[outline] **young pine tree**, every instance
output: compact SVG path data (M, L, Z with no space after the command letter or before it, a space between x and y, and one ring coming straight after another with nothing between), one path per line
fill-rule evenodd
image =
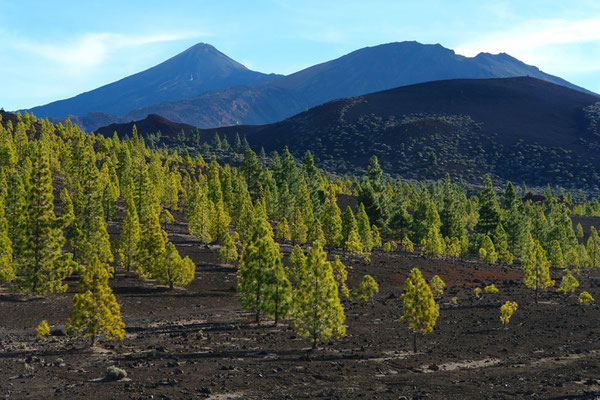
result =
M493 243L489 236L485 235L481 242L479 253L480 257L484 262L490 263L494 263L498 260L498 255L496 251Z
M576 236L581 239L583 238L584 234L583 229L580 222L579 224L578 222L576 229Z
M182 259L174 245L171 242L167 243L165 252L162 259L157 260L156 264L152 269L152 277L159 283L170 286L168 287L173 290L174 285L187 285L193 280L195 272L195 265L189 257L186 257Z
M277 321L280 316L284 316L289 304L289 293L291 286L285 275L281 261L282 257L278 246L273 240L272 234L267 226L268 222L261 218L257 218L250 236L245 244L237 275L238 283L237 289L240 294L240 301L244 308L255 313L255 322L259 324L261 313L272 314Z
M299 334L312 340L313 349L317 348L318 344L331 338L345 336L345 328L344 324L345 318L344 310L339 299L338 286L335 280L331 263L327 261L327 254L323 251L322 244L317 241L309 251L303 267L299 274L294 294L295 313L294 326Z
M125 335L125 326L121 319L120 308L114 295L108 284L110 273L95 256L85 269L78 286L78 291L73 300L73 309L70 314L65 328L69 334L78 332L91 338L91 345L95 344L97 337L103 335L110 340L123 339Z
M498 256L498 261L507 265L511 265L513 261L513 256L510 252L508 248L508 244L506 231L504 229L502 224L498 224L498 225L494 234L493 241L494 247Z
M538 240L534 241L530 234L527 241L524 257L521 262L524 274L524 284L529 288L535 290L535 302L538 303L538 290L553 286L555 282L550 278L549 269L549 264L546 257L545 252Z
M570 247L567 251L564 256L565 267L568 268L578 274L579 274L580 264L579 257L577 253L576 248Z
M414 332L413 341L413 348L415 353L417 350L417 343L416 336L418 332L425 334L433 331L436 322L439 315L439 307L436 303L433 295L429 286L421 274L420 269L414 268L407 279L404 286L404 292L402 296L402 308L403 314L401 318L401 322L407 322Z
M373 239L370 222L365 209L364 204L360 203L357 211L356 220L357 225L361 243L363 244L363 251L366 253L370 253L373 247Z
M587 247L586 249L588 254L591 261L592 268L600 266L600 237L596 229L592 225L589 239L588 237Z
M323 206L322 215L322 222L325 239L328 246L335 247L340 246L342 239L342 225L341 212L339 208L334 194L329 192Z
M569 269L564 269L562 279L558 289L556 291L560 293L566 294L574 292L579 285L579 283L575 277L574 277Z
M152 276L155 269L163 259L166 251L165 244L167 236L160 226L158 216L156 212L149 212L142 223L142 227L136 252L135 261L138 271L143 278L147 278Z

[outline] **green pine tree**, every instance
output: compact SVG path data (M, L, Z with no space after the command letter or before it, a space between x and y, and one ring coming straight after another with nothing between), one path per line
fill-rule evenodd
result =
M61 250L64 243L64 237L58 219L54 213L54 199L48 152L40 142L35 142L31 147L32 170L28 182L23 211L24 219L18 241L13 242L16 246L13 250L15 269L15 276L14 283L18 291L28 294L43 296L54 291L61 292L67 290L67 285L63 284L63 280L72 273L73 266L68 257L62 254Z
M401 318L401 322L407 322L414 333L413 340L413 347L415 353L417 350L417 343L416 336L418 332L424 334L432 332L439 315L439 307L436 303L433 295L429 286L421 274L420 269L414 268L411 272L406 280L404 287L404 292L401 297L403 314Z
M257 218L250 236L245 244L238 271L238 291L240 295L240 302L244 308L255 313L255 321L259 324L261 313L274 316L277 323L280 316L284 316L289 307L289 293L291 286L285 275L281 261L282 257L278 246L274 241L268 226L268 222L261 218Z
M346 330L344 325L345 317L344 310L339 299L338 286L335 280L331 263L327 261L327 254L323 251L322 244L317 241L308 252L304 266L299 274L294 296L295 313L293 324L299 335L312 339L313 349L316 349L319 343L328 340L333 337L340 337L344 335Z
M494 232L500 221L500 210L490 177L486 176L484 183L484 190L479 195L479 219L474 228L476 232L488 235Z
M596 267L600 266L600 237L596 229L592 226L590 230L590 236L589 236L586 249L590 259L592 267Z
M103 335L109 340L123 339L125 335L125 324L122 322L120 308L117 301L108 284L110 274L97 257L93 257L85 269L78 285L78 291L73 300L73 309L70 314L65 328L69 334L78 332L91 338L91 345L95 344L97 337Z

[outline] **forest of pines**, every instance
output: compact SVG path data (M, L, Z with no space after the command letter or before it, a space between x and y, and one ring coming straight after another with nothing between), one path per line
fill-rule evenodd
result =
M569 192L556 196L548 186L541 202L523 201L517 191L526 192L508 183L499 197L490 177L484 177L481 191L469 193L464 185L453 183L448 175L444 181L416 183L386 176L373 156L365 176L340 177L318 169L309 151L299 163L285 147L280 154L256 154L245 139L233 138L233 146L216 135L207 161L193 148L157 148L147 145L134 128L130 138L108 137L85 133L69 121L56 125L28 114L2 114L0 131L0 278L11 291L26 296L47 296L67 290L69 277L79 280L66 327L67 333L87 336L93 345L99 339L123 339L126 329L111 283L117 272L132 271L142 279L170 288L188 285L195 277L197 265L170 241L167 227L174 222L174 213L182 213L196 245L214 245L221 263L237 267L236 285L240 303L257 325L268 318L275 325L284 320L314 347L346 334L345 303L370 301L378 292L378 283L368 274L354 287L347 286L349 269L333 251L346 253L351 259L369 262L373 251L419 253L428 258L473 259L520 268L536 302L552 286L565 295L576 292L587 270L600 266L600 237L594 227L584 244L582 226L573 227L570 215L600 215L600 202L584 199L575 205ZM416 334L432 332L440 312L436 299L443 294L444 282L437 276L427 282L415 267L406 280L400 313L415 333L413 350L417 351ZM509 298L499 311L501 324L508 324L518 305ZM121 220L119 237L109 237L107 223ZM562 280L558 285L551 279L550 268L562 269ZM578 294L581 304L594 301L588 292ZM281 252L280 244L294 246L288 257ZM38 334L48 334L48 322L41 321ZM227 154L240 162L225 163L219 155ZM340 198L353 199L340 210ZM493 285L484 288L487 294L498 290Z

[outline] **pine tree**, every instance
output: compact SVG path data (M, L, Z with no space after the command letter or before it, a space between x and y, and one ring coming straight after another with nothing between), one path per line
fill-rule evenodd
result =
M211 161L207 172L207 176L208 198L216 205L220 204L223 200L220 177L219 175L220 167L216 159L216 155L213 153L211 157Z
M579 283L575 277L574 277L569 269L563 270L562 279L558 289L555 291L565 294L574 292L579 285Z
M552 267L560 268L564 268L565 264L562 250L560 244L558 240L554 240L551 247L549 257L549 262Z
M358 235L358 228L357 223L351 208L348 206L343 216L342 221L342 227L341 231L342 239L340 244L344 247L346 246L346 242L348 241L350 233L355 230ZM360 234L359 237L360 240Z
M476 232L488 235L494 231L500 222L500 210L490 177L486 176L484 183L484 190L479 195L479 219L474 228Z
M72 271L73 266L66 255L62 254L61 250L64 243L64 236L54 212L52 179L50 170L48 153L41 142L35 142L31 148L32 170L29 179L23 212L25 218L20 227L19 240L13 243L17 246L13 249L16 276L14 282L17 289L21 292L33 295L45 295L54 291L61 292L67 290L67 285L63 285L63 281Z
M483 261L489 263L494 263L498 260L498 255L496 251L493 243L489 236L485 235L482 239L479 252L480 256Z
M372 238L373 247L380 248L382 247L382 241L381 236L379 230L376 225L371 226Z
M513 256L508 249L508 244L507 235L501 223L500 225L499 223L494 234L493 242L495 250L498 255L498 260L502 263L510 265L513 261Z
M268 226L268 222L261 218L257 218L247 243L245 244L238 271L238 291L240 295L240 301L245 309L250 310L255 313L255 320L258 325L261 312L270 315L274 315L276 322L280 316L284 316L288 308L288 293L291 287L283 271L281 256L278 245L274 242Z
M305 223L300 211L297 207L294 216L294 220L292 224L291 231L291 238L294 243L300 243L302 244L307 242L308 236L308 228Z
M577 247L577 255L579 260L579 264L580 268L592 269L592 263L586 249L586 246L580 243Z
M220 241L221 245L217 257L218 259L225 262L232 262L237 260L239 256L237 250L235 243L228 231L221 233Z
M106 264L113 261L113 257L102 206L102 188L99 171L95 164L95 159L92 153L84 154L80 173L81 180L74 203L75 220L69 229L68 237L72 247L75 261L79 263L87 265L91 258L96 257L102 262Z
M286 218L284 216L278 223L276 227L276 238L277 238L284 241L291 241L291 234L289 226Z
M319 241L322 243L325 243L325 239L321 223L319 219L315 219L313 223L310 225L308 227L307 241L312 241L310 242Z
M316 349L319 343L328 340L332 337L340 337L345 335L345 328L343 324L345 320L344 310L340 302L338 291L338 286L335 280L331 263L327 261L327 254L323 251L322 244L317 240L309 251L303 267L299 274L294 296L295 312L294 326L299 335L312 339L313 349Z
M136 253L135 261L138 271L143 278L147 278L153 276L154 270L164 257L166 251L165 244L167 237L166 233L160 227L158 216L155 211L146 215L146 219L142 222L142 227Z
M401 322L407 322L414 332L413 343L414 352L418 351L416 339L417 332L426 333L432 332L439 314L439 307L435 302L433 295L429 286L421 274L420 269L414 268L411 272L406 281L404 287L404 292L401 297L403 314L401 318Z
M579 224L578 222L576 229L576 236L581 239L584 235L583 229L580 222Z
M525 255L521 262L524 274L524 284L529 288L535 290L535 300L537 305L538 299L538 290L553 286L555 282L550 278L549 269L549 264L546 258L545 252L542 247L539 241L534 241L530 234L526 245Z
M123 268L129 272L134 265L141 232L139 221L136 209L132 198L128 198L126 201L125 216L122 225L118 248L120 261Z
M210 200L209 201L207 190L205 185L200 185L196 190L195 194L191 200L191 204L188 205L188 217L189 223L188 228L190 233L195 236L203 243L211 243L214 239L212 233L214 232L213 225L213 210L214 206Z
M370 253L373 247L373 240L370 222L365 209L364 204L360 203L357 210L356 221L361 243L363 244L363 251L366 253Z
M446 175L446 179L444 183L442 198L442 208L439 214L441 223L440 232L442 236L451 238L455 237L460 238L466 235L465 226L464 207L455 189L451 184L449 175Z
M12 243L8 234L8 223L5 217L4 210L3 198L0 196L0 281L9 282L13 280L15 276L13 261L13 256Z
M125 326L121 319L120 308L114 295L108 284L110 274L97 257L93 257L85 269L78 285L78 293L74 296L73 309L69 316L66 329L69 334L79 332L91 338L91 344L94 345L97 337L103 335L110 340L123 339L125 335Z
M9 175L7 187L8 185L6 200L6 216L8 227L8 234L16 252L18 252L22 243L26 240L24 236L25 234L24 228L26 224L27 217L25 208L26 204L26 197L25 184L28 178L21 174L15 172Z
M592 267L596 267L600 266L600 237L596 229L592 226L590 230L590 236L589 236L586 249L590 259Z
M570 269L574 271L578 274L579 274L580 264L579 257L577 253L576 248L570 247L567 251L564 256L565 267Z
M285 268L286 275L292 284L293 288L296 288L300 273L303 269L306 261L306 257L301 247L297 243L293 249L289 256L288 263Z
M156 261L155 265L152 269L152 277L159 283L168 285L170 289L173 289L174 285L187 285L193 280L195 272L195 265L189 257L186 257L182 259L174 245L169 242L166 246L166 250L162 258Z
M440 296L444 293L444 289L446 286L444 282L439 276L440 275L436 275L431 278L431 279L429 283L430 288L435 297Z
M334 193L330 192L326 197L322 212L322 222L324 235L327 245L334 247L340 246L342 239L342 223L341 212L338 206Z

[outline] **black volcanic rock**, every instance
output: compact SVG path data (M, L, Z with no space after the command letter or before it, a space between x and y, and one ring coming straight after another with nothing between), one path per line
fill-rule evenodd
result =
M440 45L425 45L415 42L401 42L360 49L334 60L319 64L287 76L281 77L246 87L237 87L210 92L199 96L175 102L166 102L136 109L126 116L131 119L141 119L151 113L160 114L173 121L184 122L203 128L241 124L264 124L278 121L330 100L370 93L406 85L430 81L463 78L492 78L530 76L582 91L584 90L560 78L547 74L504 53L496 55L483 53L471 58L458 55Z
M220 52L211 45L200 43L162 63L144 71L69 99L54 102L46 105L33 108L29 110L39 117L61 117L69 115L82 115L92 112L99 112L123 116L132 109L166 101L175 101L203 94L208 91L227 88L238 85L246 85L269 79L275 76L252 71Z

